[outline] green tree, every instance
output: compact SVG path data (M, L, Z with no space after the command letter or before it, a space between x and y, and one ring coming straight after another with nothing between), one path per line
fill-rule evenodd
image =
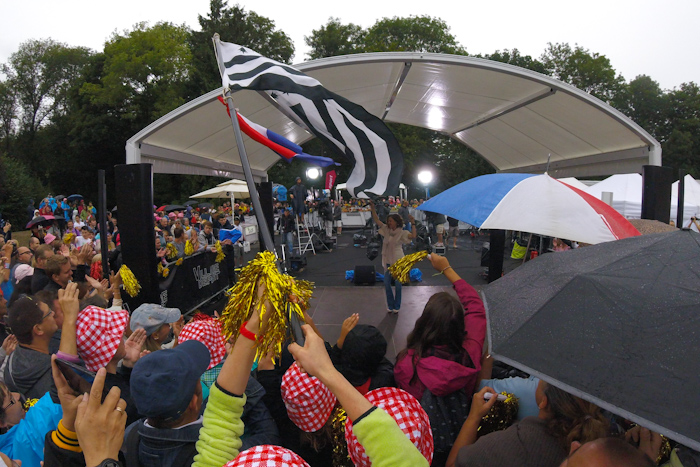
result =
M315 30L312 30L312 35L303 37L307 46L311 47L311 51L309 55L310 60L327 57L352 54L364 52L364 37L366 33L361 27L352 23L346 24L342 24L338 18L331 17L326 24Z
M22 230L27 221L26 218L26 207L29 203L29 199L40 199L46 195L46 188L41 185L40 181L36 179L26 165L16 159L8 157L5 155L0 155L0 211L5 219L16 226L14 230Z
M149 27L147 23L138 23L132 31L121 34L115 33L105 45L104 54L105 58L101 78L97 83L88 82L83 85L82 92L90 98L92 104L107 106L121 118L133 120L143 125L151 122L184 103L184 88L192 70L192 56L186 42L190 33L186 25L178 26L165 22Z
M19 50L11 55L7 64L2 64L2 71L8 78L8 83L14 91L19 109L22 131L34 134L40 126L64 110L68 91L74 86L90 54L88 48L67 46L49 39L40 40L30 40L21 44Z
M425 16L417 16L386 18L381 19L369 28L364 39L364 48L366 52L400 51L442 53L466 55L466 51L457 41L444 20Z
M484 55L483 58L490 60L501 62L538 72L544 74L548 74L548 70L542 62L536 59L534 59L529 55L524 56L520 54L519 50L516 48L511 50L505 49L502 51L498 50L491 54Z
M192 32L187 40L193 56L193 72L187 90L187 98L191 99L222 86L217 62L214 54L212 40L214 33L218 33L222 41L244 45L265 56L284 63L289 63L294 53L293 43L289 36L280 30L275 29L275 22L254 12L248 12L238 5L228 8L226 0L210 0L210 13L204 18L201 14L198 18L201 30Z
M610 104L624 86L625 81L623 77L615 72L608 58L597 53L591 53L587 50L577 45L572 49L568 43L548 43L548 47L540 58L549 74L560 80L568 83Z
M640 75L626 85L616 97L613 103L615 107L642 127L658 140L662 141L666 139L664 132L664 123L667 117L668 112L667 108L667 100L658 83L648 76L644 75Z
M696 178L700 178L700 87L694 82L684 83L678 88L666 93L667 112L662 132L669 136L662 138L663 161L664 165L683 170Z
M14 91L11 85L6 81L0 81L0 141L5 140L7 149L9 149L9 142L10 138L13 133L15 125L14 123L17 115L17 109Z

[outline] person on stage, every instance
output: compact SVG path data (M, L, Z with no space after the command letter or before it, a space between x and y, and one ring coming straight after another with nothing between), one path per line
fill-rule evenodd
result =
M408 216L412 227L411 233L403 229L403 219L397 214L389 214L385 224L378 218L374 203L371 199L369 202L373 220L379 228L379 234L383 237L382 260L385 269L384 274L384 282L386 291L387 303L387 310L391 313L398 313L401 305L401 283L393 279L389 271L389 267L396 261L404 256L403 249L403 245L409 243L417 237L414 217ZM392 289L392 285L395 285L395 295Z

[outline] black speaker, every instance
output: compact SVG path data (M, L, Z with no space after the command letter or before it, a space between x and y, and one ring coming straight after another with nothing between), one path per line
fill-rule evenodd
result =
M506 240L505 230L490 230L489 269L488 283L490 283L500 278L503 274L503 267L505 247L505 238Z
M160 303L155 240L153 209L153 187L152 168L151 164L115 165L115 174L116 196L119 215L119 230L122 247L122 260L133 272L141 287L141 291L134 299L124 292L122 296L132 309L143 303Z
M669 167L662 167L658 166L644 165L642 174L643 178L643 188L641 210L641 219L653 219L668 224L670 219L670 213L671 187L674 180L675 174L673 169Z
M353 282L357 285L374 285L376 282L375 267L372 265L356 265L354 271L354 277Z

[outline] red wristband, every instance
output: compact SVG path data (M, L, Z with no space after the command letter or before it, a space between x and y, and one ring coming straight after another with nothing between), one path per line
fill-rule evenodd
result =
M248 321L247 321L242 324L242 325L239 331L240 335L255 342L257 342L257 336L246 328Z

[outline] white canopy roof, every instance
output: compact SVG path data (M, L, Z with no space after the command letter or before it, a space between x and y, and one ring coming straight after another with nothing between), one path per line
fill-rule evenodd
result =
M439 131L474 149L499 171L538 173L545 171L550 153L549 174L555 177L574 176L596 176L617 173L640 172L642 164L661 165L661 151L659 143L643 129L619 112L583 91L547 76L506 64L471 57L439 54L392 52L333 57L296 64L296 68L318 79L329 89L363 106L370 112L386 121L413 125ZM230 177L243 175L230 119L218 99L220 88L191 101L151 124L128 140L126 146L126 163L152 162L156 173L202 174ZM300 145L314 137L287 119L266 95L246 90L234 93L234 101L241 114ZM280 159L275 153L243 136L256 182L264 179L269 168Z

